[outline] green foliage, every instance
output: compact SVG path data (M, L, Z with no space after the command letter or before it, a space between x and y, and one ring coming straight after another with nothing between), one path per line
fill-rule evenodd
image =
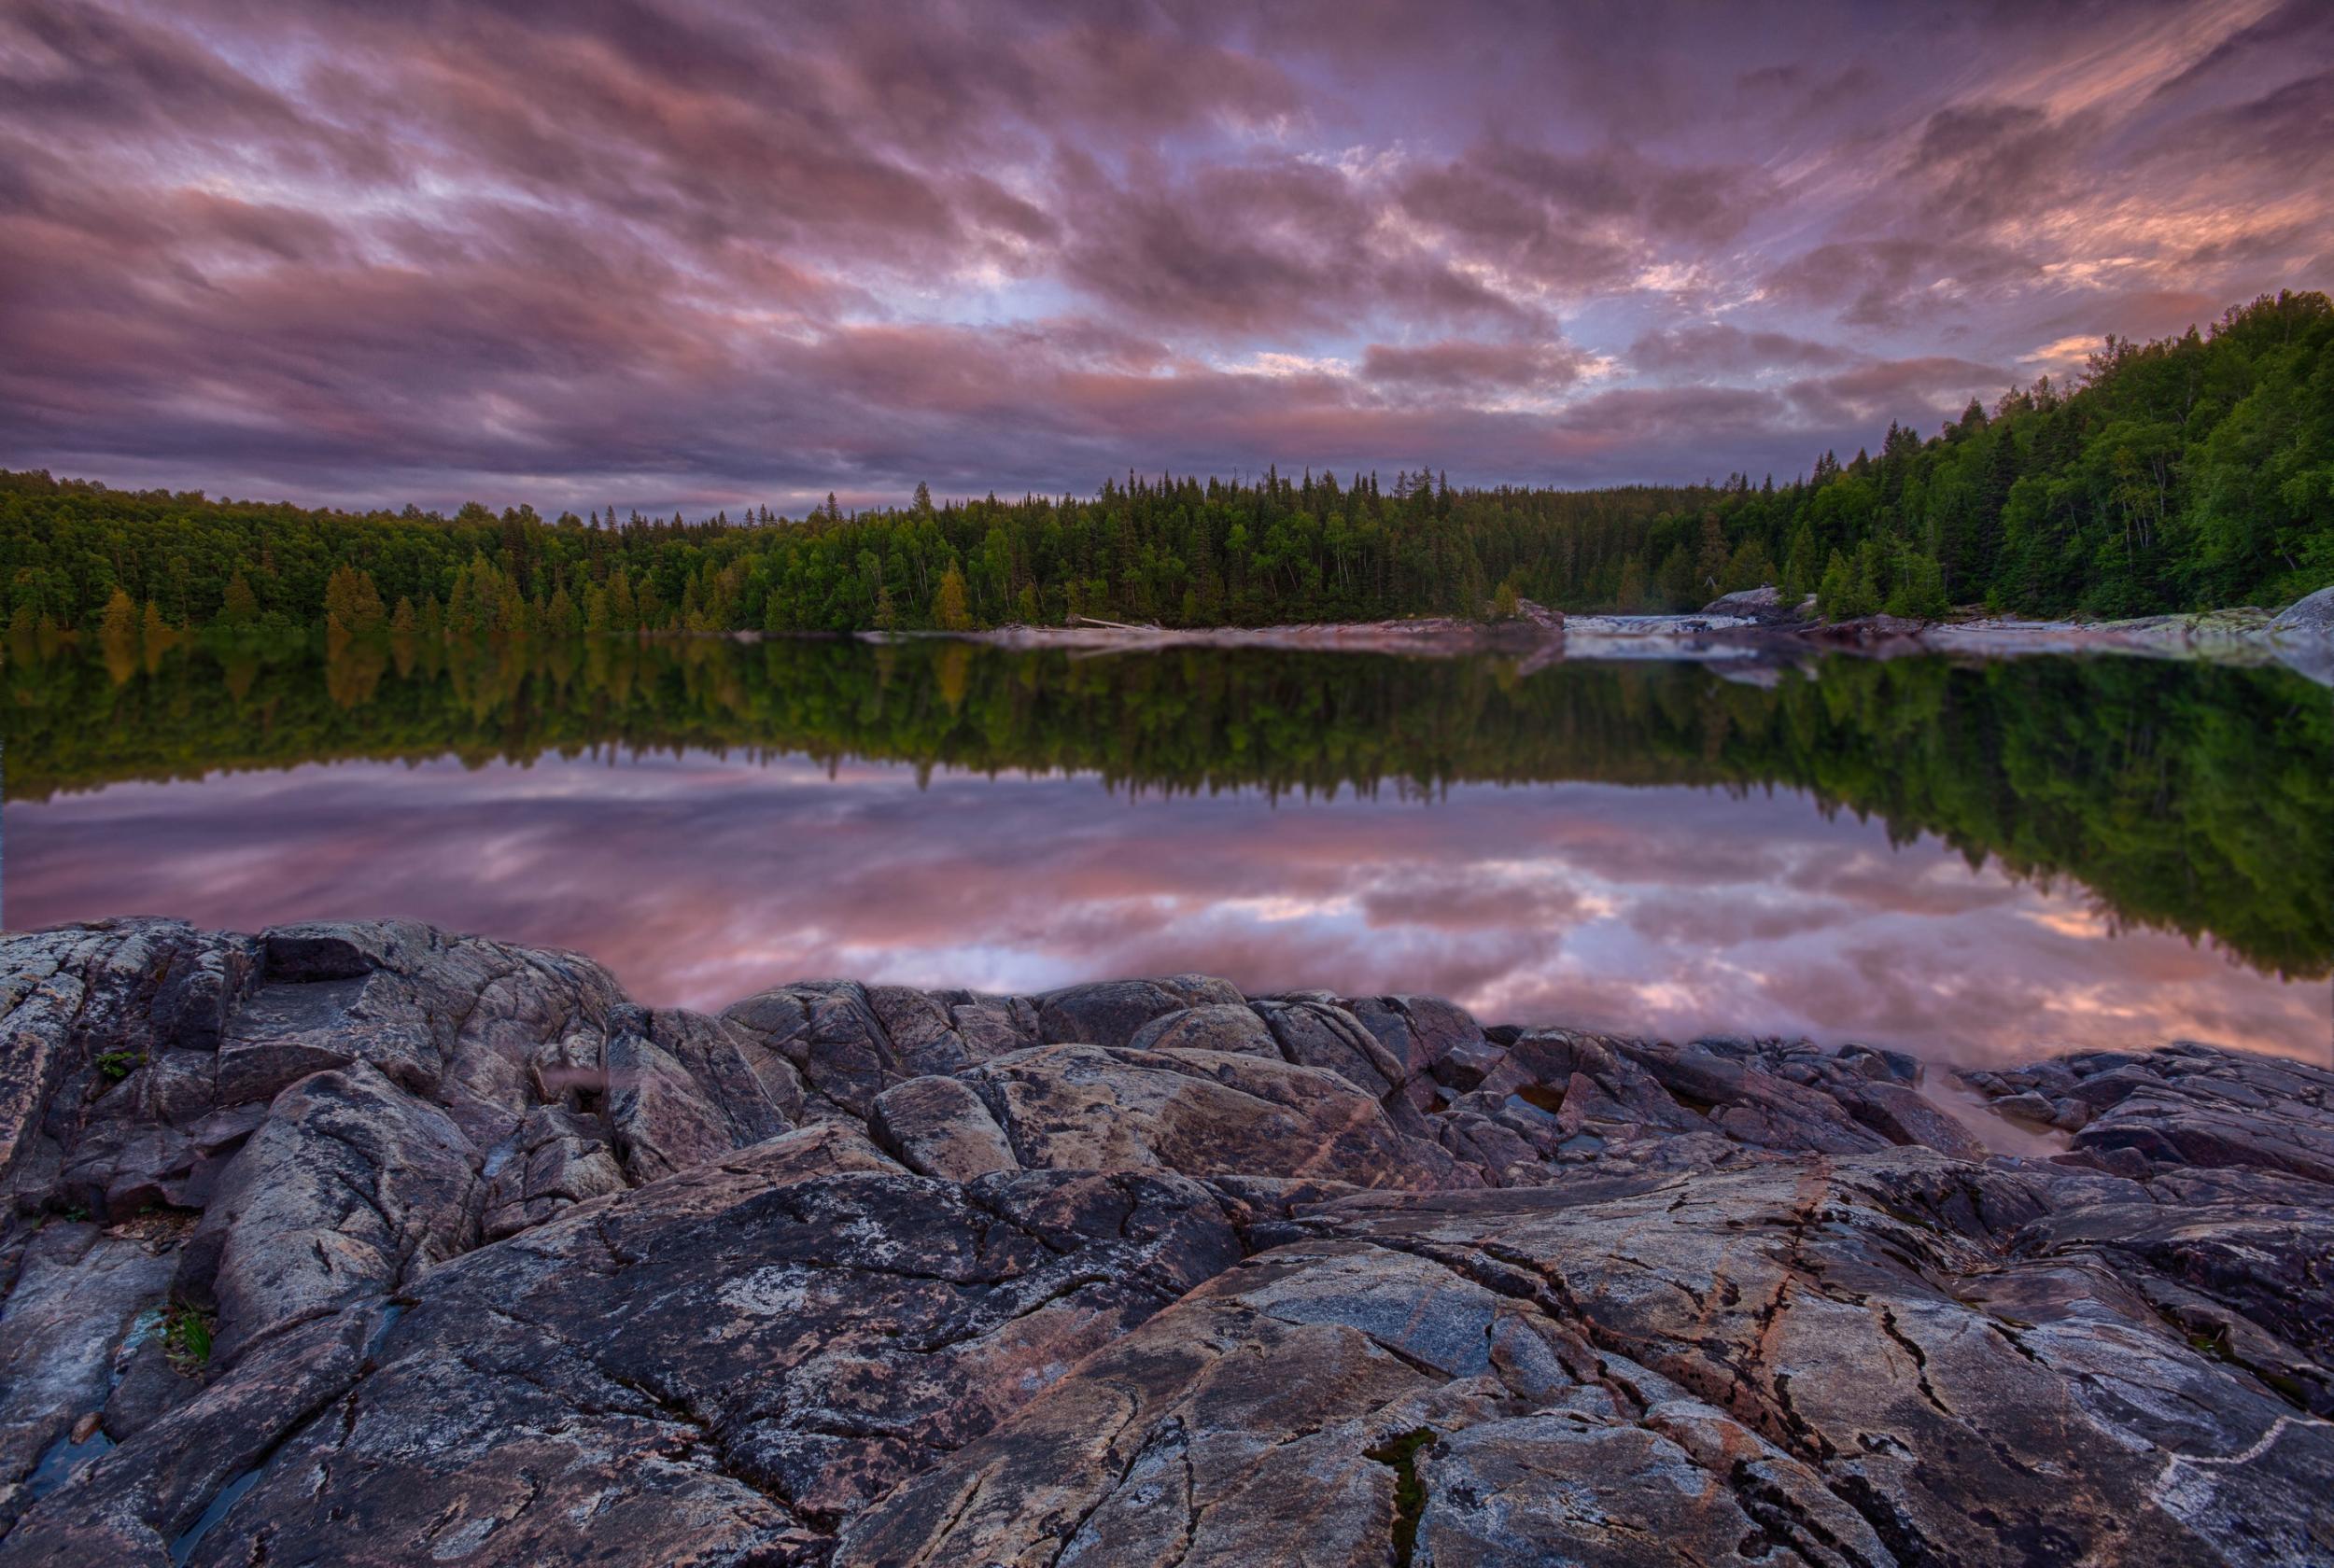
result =
M212 1314L182 1303L174 1303L165 1313L162 1333L165 1355L174 1366L183 1374L192 1374L208 1364L213 1349L215 1319Z
M260 611L256 596L244 572L238 569L230 578L222 592L222 601L214 622L224 629L241 629L258 623Z
M328 581L325 600L325 617L328 629L350 635L365 635L381 629L386 616L377 588L369 571L344 563L335 567Z
M933 615L935 624L943 631L961 631L970 629L973 623L967 606L964 577L952 563L943 574L939 589L935 598Z
M1960 668L1940 660L1825 660L1817 676L1762 690L1688 666L1561 663L1521 679L1512 662L1204 650L1104 660L921 642L873 648L815 639L455 643L247 637L179 645L144 665L11 641L0 721L9 802L127 779L170 779L339 759L512 761L590 750L795 752L825 764L865 758L976 771L1086 772L1125 790L1314 791L1397 788L1428 797L1448 783L1584 781L1807 791L1824 805L1880 816L1899 840L1927 833L2022 877L2079 877L2114 919L2210 938L2259 968L2323 977L2334 963L2334 705L2292 673L2137 659L2032 659Z
M1804 481L1574 491L1455 487L1434 473L1266 475L1251 483L1129 475L1085 497L980 498L849 514L833 498L794 522L761 510L740 518L541 517L530 509L348 513L0 473L0 623L85 629L153 603L171 626L381 628L385 604L412 603L420 637L723 631L850 631L889 620L902 628L1061 622L1069 614L1215 625L1479 612L1496 583L1564 609L1690 609L1721 592L1777 580L1791 595L1817 592L1835 554L1845 560L1840 600L1861 602L1867 544L1874 602L1938 603L1924 567L1897 568L1904 550L1933 559L1944 601L2053 613L2128 614L2254 602L2275 607L2334 581L2334 308L2321 293L2285 293L2227 313L2207 330L2144 345L2110 338L2072 391L2046 380L1969 411L1933 439L1892 425L1877 450L1844 464L1824 453Z
M1426 1487L1417 1473L1417 1452L1435 1442L1436 1435L1431 1428L1420 1428L1390 1438L1364 1452L1366 1457L1395 1471L1396 1481L1395 1511L1391 1530L1391 1542L1396 1568L1409 1568L1414 1558L1416 1538L1426 1502Z
M102 1053L95 1057L95 1065L100 1075L110 1082L119 1082L138 1067L144 1064L145 1058L142 1053L117 1050Z
M138 611L136 606L126 593L117 587L112 592L105 606L101 624L102 637L109 643L127 644L135 637L138 630Z
M1938 563L1930 555L1900 545L1891 567L1891 581L1882 607L1888 614L1913 619L1933 619L1944 614L1948 609L1942 570Z

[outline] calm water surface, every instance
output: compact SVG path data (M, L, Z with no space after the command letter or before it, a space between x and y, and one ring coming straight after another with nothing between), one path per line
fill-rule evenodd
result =
M2288 674L2124 660L2039 660L1979 666L1841 660L1745 678L1690 664L1610 665L1213 651L1079 658L940 645L704 642L492 651L275 648L105 659L14 654L6 672L5 919L13 928L139 911L244 930L310 916L395 914L594 954L642 1001L712 1007L780 980L822 975L1022 990L1111 975L1201 969L1258 989L1437 990L1492 1018L1657 1032L1782 1032L1881 1041L1966 1059L2184 1036L2327 1058L2334 932L2334 728L2325 693Z

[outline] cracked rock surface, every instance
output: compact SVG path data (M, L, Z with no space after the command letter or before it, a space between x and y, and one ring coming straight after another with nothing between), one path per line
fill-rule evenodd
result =
M1900 1053L1772 1041L1648 1042L1559 1029L1491 1029L1431 997L1244 996L1222 981L1184 974L1013 998L818 980L773 987L714 1016L638 1007L591 961L401 923L309 924L245 936L134 919L0 938L0 1563L1249 1564L2334 1563L2334 1071L2196 1045L2084 1054L1962 1079L2002 1112L1957 1115Z

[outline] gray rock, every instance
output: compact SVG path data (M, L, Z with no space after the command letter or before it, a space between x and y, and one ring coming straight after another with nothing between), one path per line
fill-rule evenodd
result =
M1254 1008L1244 1003L1217 1003L1178 1010L1149 1020L1135 1031L1127 1043L1133 1049L1162 1048L1228 1052L1280 1058L1280 1047L1272 1030Z
M2271 624L2271 633L2282 638L2334 638L2334 586L2316 591L2297 601L2277 615Z
M113 1354L143 1313L160 1312L174 1267L167 1251L138 1239L103 1235L95 1225L49 1225L31 1239L0 1320L0 1530L16 1510L6 1498L30 1477L44 1456L70 1436L77 1423L99 1413L108 1401Z
M1906 1085L1891 1080L1868 1083L1841 1097L1851 1115L1896 1143L1923 1145L1961 1158L1982 1161L1989 1152L1982 1141L1951 1114Z
M1069 987L1037 999L1040 1038L1047 1043L1076 1043L1115 1047L1126 1046L1146 1023L1188 1007L1214 1004L1240 1004L1244 999L1227 983L1199 976L1179 976L1161 979L1104 982Z
M1813 620L1815 600L1811 596L1802 601L1790 601L1775 585L1765 585L1754 589L1741 590L1720 595L1703 607L1699 613L1708 616L1734 617L1762 624L1793 624Z
M473 1197L479 1155L445 1112L403 1093L372 1065L360 1062L344 1071L316 1073L279 1095L266 1122L239 1154L196 1227L177 1268L174 1294L218 1313L214 1357L228 1364L261 1336L386 1295L419 1269L459 1253L478 1239Z
M622 1164L634 1183L657 1179L790 1129L800 1112L803 1094L792 1065L725 1021L683 1012L619 1007L612 1012L605 1057L608 1119Z
M926 993L903 987L868 987L869 1001L899 1057L903 1071L913 1076L945 1075L968 1065L972 1057L957 1030L949 1010Z
M625 1169L598 1118L584 1116L555 1105L538 1106L506 1143L489 1155L483 1170L488 1180L481 1209L484 1239L497 1240L541 1224L577 1203L623 1189L627 1183Z
M722 1015L749 1040L792 1063L814 1103L806 1103L806 1115L843 1115L864 1121L882 1089L913 1076L900 1058L865 988L852 982L821 981L774 988L726 1008Z
M1022 1168L1030 1169L1163 1170L1189 1176L1244 1175L1335 1180L1360 1185L1442 1183L1457 1178L1447 1154L1406 1141L1375 1101L1336 1073L1248 1055L1175 1050L1116 1050L1065 1043L999 1057L962 1075L1006 1137Z
M982 999L949 1006L950 1021L971 1061L978 1061L1041 1043L1035 1003L1025 998Z
M631 1008L589 961L400 924L287 927L256 940L134 920L0 941L0 1147L14 1207L0 1250L0 1564L388 1561L789 1563L1386 1562L1403 1539L1427 1562L2308 1561L2334 1551L2334 1071L2189 1044L2043 1060L1963 1080L2056 1126L2070 1148L2050 1160L1990 1156L1918 1088L1918 1063L1872 1047L1715 1037L1683 1046L1558 1029L1487 1029L1432 998L1293 992L1248 1004L1220 983L1182 975L1020 999L822 982L777 987L713 1017ZM214 1306L218 1324L207 1365L162 1353L162 1314ZM1034 1044L1048 1030L1124 1043Z
M952 1078L921 1077L894 1086L878 1098L869 1127L878 1142L915 1173L966 1182L997 1171L1018 1171L1020 1168L1012 1144L973 1089Z

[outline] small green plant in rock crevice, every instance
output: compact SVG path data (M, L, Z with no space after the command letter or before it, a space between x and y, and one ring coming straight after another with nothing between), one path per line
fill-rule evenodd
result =
M193 1375L206 1365L211 1355L215 1323L215 1315L181 1303L174 1303L166 1313L162 1328L164 1352L174 1368L183 1374Z
M1366 1457L1393 1470L1396 1477L1395 1510L1391 1532L1396 1568L1408 1568L1413 1560L1416 1539L1426 1500L1424 1486L1417 1474L1416 1458L1419 1450L1435 1442L1436 1434L1429 1428L1421 1428L1393 1436L1364 1452Z
M145 1064L146 1058L143 1053L118 1050L102 1053L95 1059L96 1068L102 1076L111 1082L119 1082L137 1068Z

